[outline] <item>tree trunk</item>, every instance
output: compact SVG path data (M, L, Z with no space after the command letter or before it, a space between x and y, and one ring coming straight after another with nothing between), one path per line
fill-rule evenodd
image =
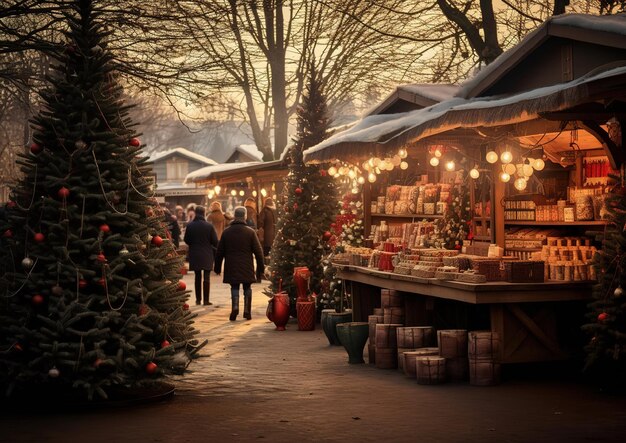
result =
M565 12L565 7L569 5L571 1L567 0L555 0L554 3L553 14L551 15L557 15L564 14Z
M285 46L283 6L283 0L277 0L272 11L266 6L265 17L268 24L267 35L271 76L272 101L274 112L274 158L278 159L287 145L288 137L288 113L286 99L286 78L285 55L286 51Z

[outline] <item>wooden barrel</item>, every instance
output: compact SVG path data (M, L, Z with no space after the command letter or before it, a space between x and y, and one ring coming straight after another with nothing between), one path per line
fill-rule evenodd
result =
M376 324L375 343L377 350L380 348L386 348L397 349L397 341L396 328L404 326L401 324Z
M404 354L408 352L414 351L417 349L413 348L402 348L398 347L397 353L398 363L398 368L400 371L404 371L404 367L405 359Z
M397 291L388 289L381 289L381 308L398 307L404 307L404 302L403 298Z
M419 326L415 327L404 327L398 328L397 332L398 348L416 348L414 349L431 346L434 336L434 329L430 326Z
M384 315L384 323L391 324L397 323L402 325L403 327L404 323L404 308L400 307L389 307L383 309Z
M422 356L420 357L416 357L416 375L417 383L425 385L437 384L445 382L446 378L446 373L445 358L436 356Z
M397 348L382 348L377 346L375 350L375 356L376 354L375 363L376 367L380 369L395 369L397 366Z
M500 363L498 363L492 359L488 358L470 358L469 363L469 374L470 384L476 386L492 386L500 383L501 371Z
M378 315L383 316L383 308L374 308L373 311L373 315Z
M457 358L446 358L446 373L448 380L453 381L464 381L468 379L469 366L468 357L459 357Z
M438 356L438 348L434 347L427 348L423 348L403 353L404 360L403 365L404 372L407 377L414 378L416 377L416 358L423 356Z
M470 331L468 334L468 353L470 357L482 358L486 358L498 360L500 355L500 337L497 332L485 331Z
M437 333L439 352L439 356L447 358L452 358L467 357L468 341L467 330L459 329L449 329L447 330L439 330Z
M368 363L371 364L375 364L376 360L375 351L375 344L370 343L368 346Z
M384 320L383 315L370 315L369 317L368 315L369 333L369 338L370 344L374 345L375 343L376 324L382 324Z

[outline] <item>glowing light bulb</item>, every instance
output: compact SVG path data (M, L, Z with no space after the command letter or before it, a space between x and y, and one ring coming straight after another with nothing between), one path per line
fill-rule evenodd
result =
M341 176L338 171L333 177L336 179L340 178Z
M209 190L207 194L208 198L211 199L213 198L215 194L213 190Z
M367 162L370 167L371 168L375 166L374 162L374 158L370 158Z
M362 166L364 170L368 171L370 170L370 166L369 161L368 163L367 161L363 163Z
M527 181L523 178L519 178L515 180L514 185L515 188L520 191L526 189L527 183Z
M509 174L503 171L500 175L500 180L505 183L509 182L511 177Z
M404 170L408 169L408 165L409 166L407 162L405 161L401 161L400 166L401 169Z
M435 148L434 155L435 157L440 158L442 156L442 152L438 147L436 150Z
M252 191L252 196L255 197L259 196L258 195L257 191L255 190Z
M454 171L455 169L455 162L451 160L451 161L446 162L445 167L446 170L449 171Z
M359 191L358 188L354 187L356 188L352 188L351 192L354 194L358 194Z
M354 179L356 176L356 172L352 169L351 169L348 171L348 175L350 179Z
M372 173L369 173L368 177L368 181L371 183L374 183L376 180L377 179L376 174Z
M535 170L540 171L544 169L545 165L545 163L543 159L540 158L535 161L533 166Z
M377 157L376 156L373 160L373 166L379 167L380 163L381 163L381 159L380 159Z
M377 175L381 174L381 170L377 167L375 167L374 171Z
M471 169L469 173L470 177L474 179L478 179L480 175L478 169L474 168L472 169Z
M494 151L488 151L486 155L486 159L488 163L493 164L497 162L498 158L498 154Z
M359 176L357 180L358 184L363 185L365 182L365 178L363 176Z
M398 152L398 154L401 159L405 159L408 155L408 153L406 149L404 148L400 148Z
M534 172L533 167L529 164L524 164L522 167L522 171L524 175L525 176L530 177L533 173Z
M337 173L337 168L335 166L331 166L328 170L328 174L332 176L336 175Z
M402 160L400 156L398 155L394 155L391 160L391 162L394 167L398 167L400 164Z
M509 164L506 165L503 170L508 174L511 175L515 174L516 170L517 170L514 164L509 163Z
M232 196L236 196L237 195L237 191L233 189L232 191L231 189L231 194Z
M260 190L262 196L265 197L267 196L267 192L265 188L262 188L261 191Z
M246 193L242 190L240 190L239 193L239 195L243 197L245 194Z
M505 151L501 154L500 158L501 162L505 164L511 163L512 159L513 161L513 156L511 152L507 151Z
M387 168L387 162L385 160L381 160L378 165L377 165L380 170L386 170Z
M214 188L215 194L218 195L221 191L221 187L218 185L217 184Z
M439 159L436 157L432 157L430 160L430 165L435 167L439 165Z

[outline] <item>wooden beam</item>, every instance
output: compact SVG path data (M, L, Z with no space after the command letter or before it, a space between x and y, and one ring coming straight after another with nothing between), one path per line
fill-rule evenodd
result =
M601 142L605 149L612 168L618 170L624 161L624 156L622 151L609 136L609 135L599 124L594 121L586 120L582 120L581 123L587 131L596 137Z
M522 310L518 304L510 304L505 307L547 348L555 355L560 356L564 356L564 354L557 343L550 337L548 337L532 318L531 318Z

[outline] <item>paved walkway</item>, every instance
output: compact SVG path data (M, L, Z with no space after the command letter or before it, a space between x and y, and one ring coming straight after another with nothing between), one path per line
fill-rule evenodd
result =
M196 325L208 342L203 358L191 365L192 373L177 381L177 396L169 402L115 410L30 415L16 414L0 417L0 442L243 442L256 441L281 442L531 442L626 441L626 398L602 395L590 387L559 380L530 381L513 378L496 387L473 387L466 383L423 387L395 370L380 370L368 365L348 365L344 348L329 346L321 329L310 332L298 331L296 323L290 323L286 332L277 332L264 315L268 300L261 292L263 285L253 285L253 320L229 322L230 303L228 287L214 276L211 307L191 307L198 315ZM193 275L185 277L189 288L193 288Z

